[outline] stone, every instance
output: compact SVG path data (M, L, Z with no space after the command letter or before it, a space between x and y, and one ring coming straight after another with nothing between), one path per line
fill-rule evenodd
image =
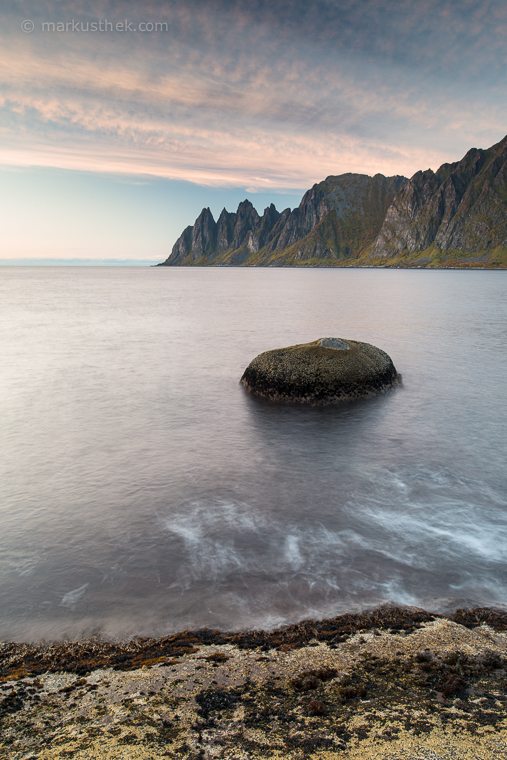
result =
M336 338L323 338L318 341L318 345L326 348L330 348L338 350L348 350L349 348L348 344L341 340Z
M240 381L251 393L273 400L313 404L326 404L374 396L386 392L400 383L402 379L389 356L382 350L368 343L327 337L310 342L264 352L260 354L249 364Z

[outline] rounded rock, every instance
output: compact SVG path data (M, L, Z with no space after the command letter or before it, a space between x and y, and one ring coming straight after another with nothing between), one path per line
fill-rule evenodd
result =
M258 355L247 367L240 382L251 392L269 399L312 404L325 404L372 396L384 393L400 383L401 379L391 359L385 352L371 344L337 338L322 338L312 342L264 352Z

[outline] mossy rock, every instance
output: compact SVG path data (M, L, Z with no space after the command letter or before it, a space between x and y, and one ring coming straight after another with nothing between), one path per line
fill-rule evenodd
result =
M270 399L313 404L323 404L373 396L384 393L398 384L401 379L390 357L382 350L368 343L335 338L322 338L312 342L264 352L260 354L249 364L240 381L249 391Z

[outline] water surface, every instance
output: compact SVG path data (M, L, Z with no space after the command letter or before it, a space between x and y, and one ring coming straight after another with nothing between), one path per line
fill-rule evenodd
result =
M462 604L503 604L507 599L506 378L507 272L361 270L44 268L0 269L1 440L0 509L0 637L4 639L68 638L99 633L105 636L156 634L198 626L224 627L269 626L310 616L329 615L387 601L447 610ZM250 397L237 382L250 360L261 351L327 336L371 342L388 352L403 377L404 386L382 397L323 408L278 405Z

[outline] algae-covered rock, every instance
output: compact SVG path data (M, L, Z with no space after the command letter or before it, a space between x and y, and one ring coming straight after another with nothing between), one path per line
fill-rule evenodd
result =
M315 404L323 404L376 395L385 392L399 383L400 377L390 357L382 350L368 343L336 338L322 338L311 342L263 352L249 364L240 381L249 391L270 399Z

